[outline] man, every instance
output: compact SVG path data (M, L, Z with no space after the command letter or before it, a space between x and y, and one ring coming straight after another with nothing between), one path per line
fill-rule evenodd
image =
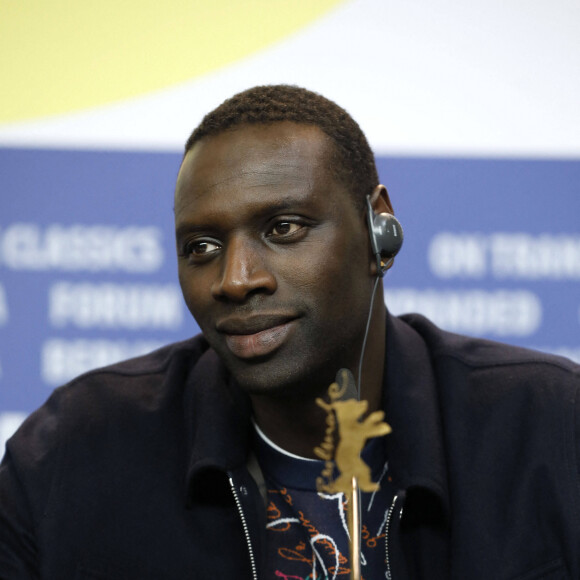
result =
M391 317L380 299L382 271L392 265L392 254L377 258L370 235L375 214L393 214L386 188L379 184L371 150L357 124L337 105L302 88L274 86L253 88L233 97L207 116L189 138L174 194L180 284L187 304L204 334L132 361L90 372L55 392L47 404L30 417L10 441L0 472L0 578L154 579L199 578L344 578L350 571L345 515L349 508L342 494L318 493L315 482L323 467L313 451L327 436L327 415L316 399L328 400L327 390L341 367L351 371L370 412L383 408L393 433L370 441L362 452L381 491L362 494L362 573L364 578L547 579L580 577L579 367L564 359L443 332L421 316Z

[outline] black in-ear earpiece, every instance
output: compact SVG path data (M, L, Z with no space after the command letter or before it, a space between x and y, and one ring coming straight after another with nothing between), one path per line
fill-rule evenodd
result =
M368 227L372 249L377 261L378 276L382 277L390 264L402 246L403 240L403 230L401 225L394 215L387 213L375 213L372 208L370 200L370 196L366 196Z

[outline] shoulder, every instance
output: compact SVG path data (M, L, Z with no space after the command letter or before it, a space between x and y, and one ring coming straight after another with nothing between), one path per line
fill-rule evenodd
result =
M510 456L503 464L518 463L528 453L535 463L543 461L557 470L565 470L564 466L574 466L570 473L578 473L577 463L580 452L580 365L562 357L492 341L469 337L443 331L422 316L414 314L400 317L398 322L419 335L429 358L440 419L448 438L447 446L454 451L454 457L468 457L479 454L494 460Z
M87 372L54 391L45 403L27 418L12 438L6 443L7 454L24 469L44 473L52 470L63 454L83 453L83 447L97 446L103 449L107 438L117 435L123 430L137 437L149 427L155 430L155 421L164 421L182 409L186 390L193 377L200 358L209 348L204 338L200 335L186 341L170 344L146 355Z
M454 361L458 364L474 370L481 369L495 369L499 372L506 370L510 367L519 367L520 372L533 371L569 375L572 380L580 381L580 366L572 361L563 357L499 342L452 333L441 329L423 316L418 314L407 314L398 318L413 329L422 337L434 361Z
M580 445L580 366L565 358L491 341L444 332L422 316L413 314L400 317L394 324L399 332L414 336L416 356L423 355L422 364L429 369L421 386L422 392L432 386L432 396L421 409L431 422L427 449L437 458L438 448L444 469L439 479L449 491L450 512L459 537L474 541L494 537L507 554L523 554L527 545L544 549L552 543L554 553L564 552L562 538L566 538L569 546L577 542L580 513L580 488L578 484ZM572 548L568 555L572 560L577 554ZM416 419L410 428L416 431L418 423Z
M443 413L452 422L467 420L479 416L483 422L493 422L491 416L499 417L504 412L504 421L527 422L533 420L552 422L564 422L576 433L580 424L580 365L563 357L497 342L450 333L439 328L421 315L412 314L400 317L399 322L411 327L420 337L427 351Z
M214 375L216 382L223 381L223 369L203 338L199 336L183 342L171 344L147 355L88 372L54 391L45 404L29 416L6 445L6 452L0 468L0 544L6 539L16 552L25 552L19 537L14 536L12 529L21 529L32 547L36 541L40 551L53 549L60 541L54 539L54 529L64 531L83 527L80 521L98 521L101 506L116 506L132 497L152 497L161 489L177 489L185 479L189 445L188 429L193 421L192 399L198 383Z
M137 409L173 396L179 396L185 387L188 379L194 372L199 359L209 348L203 336L199 335L191 339L167 345L148 354L104 367L92 370L76 378L66 385L55 390L43 408L65 408L74 415L80 413L89 413L93 418L103 412L107 412L111 406Z

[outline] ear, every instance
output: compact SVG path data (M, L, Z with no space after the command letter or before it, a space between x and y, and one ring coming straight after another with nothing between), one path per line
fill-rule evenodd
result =
M389 213L394 215L394 211L390 200L388 192L385 186L381 184L376 186L371 195L370 198L371 205L375 213Z
M375 187L370 197L370 203L374 213L388 213L394 215L394 211L390 200L388 192L385 186L380 184ZM377 265L375 257L371 250L372 259L370 264L371 270L371 274L373 277L377 276ZM390 269L395 261L392 257L386 265L386 270Z

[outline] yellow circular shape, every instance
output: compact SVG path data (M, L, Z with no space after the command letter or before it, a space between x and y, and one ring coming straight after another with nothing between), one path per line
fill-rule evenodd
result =
M0 123L60 114L129 98L188 80L228 64L266 47L320 17L343 0L167 0L163 3L158 0L5 0L0 2L0 76L2 83L0 94Z

